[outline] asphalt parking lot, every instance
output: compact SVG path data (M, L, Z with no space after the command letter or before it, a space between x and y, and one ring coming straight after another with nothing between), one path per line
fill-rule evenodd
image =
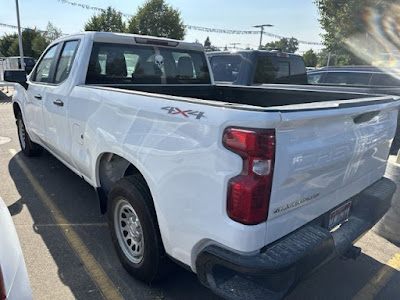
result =
M31 283L34 299L202 299L220 299L197 281L196 275L179 267L164 283L149 286L134 279L122 268L114 251L109 235L105 217L100 215L94 189L46 152L42 156L34 158L25 158L20 151L10 97L12 89L8 93L0 91L0 195L9 207L21 242ZM357 261L336 259L304 280L286 299L398 299L400 295L400 248L371 231L356 244L362 248L362 253Z

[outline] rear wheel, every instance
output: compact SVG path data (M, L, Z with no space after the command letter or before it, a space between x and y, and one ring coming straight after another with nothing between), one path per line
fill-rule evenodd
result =
M108 202L108 222L113 243L120 260L125 269L136 278L149 283L161 279L171 268L173 264L167 257L162 243L152 199L151 195L145 182L141 176L137 175L132 175L121 179L115 183L110 192Z
M22 114L18 112L17 118L17 122L16 120L17 125L19 141L22 152L28 157L37 155L41 154L43 148L39 145L31 141L31 140L25 126L24 122L22 118Z

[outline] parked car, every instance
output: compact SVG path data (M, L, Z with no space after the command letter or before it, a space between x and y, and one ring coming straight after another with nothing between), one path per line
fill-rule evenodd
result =
M87 32L63 37L50 44L27 79L21 79L21 72L11 71L5 74L7 80L21 82L26 88L17 84L12 102L22 151L27 156L38 155L43 147L96 189L102 214L106 212L113 244L122 264L130 274L146 282L157 280L167 273L172 259L196 273L201 283L224 297L258 299L267 297L280 298L287 294L299 280L337 256L346 255L355 258L360 252L352 244L377 222L388 210L396 185L384 176L390 145L395 132L399 101L394 96L377 96L319 89L300 90L292 87L215 85L203 48L200 44L138 35ZM279 61L280 53L272 53Z
M314 70L307 73L309 83L314 84L343 85L359 86L388 87L400 87L400 73L395 71L394 69L386 68L381 69L373 66L341 66L337 67L327 67Z
M6 57L5 59L4 66L4 70L13 69L21 69L21 60L19 56L14 56L12 57ZM29 74L32 70L35 64L35 60L31 57L24 57L24 66L26 74Z
M305 65L302 57L298 55L275 50L271 51L263 50L245 50L243 51L225 51L207 52L214 78L217 83L229 83L237 85L254 85L279 83L292 84L308 84Z
M32 299L32 295L27 271L23 255L19 241L11 216L7 207L0 196L0 275L0 299L5 300Z

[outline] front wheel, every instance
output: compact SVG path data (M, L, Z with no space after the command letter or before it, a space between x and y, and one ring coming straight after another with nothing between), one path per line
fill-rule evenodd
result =
M120 260L125 269L136 278L148 283L156 281L160 279L171 270L173 264L166 255L161 238L151 195L145 182L141 176L133 175L121 179L114 184L110 192L108 202L108 222L113 243Z
M41 146L31 141L31 140L25 126L24 122L22 118L22 114L18 113L16 122L17 126L18 132L19 141L21 149L24 154L25 155L29 157L31 156L35 156L41 154L42 150Z

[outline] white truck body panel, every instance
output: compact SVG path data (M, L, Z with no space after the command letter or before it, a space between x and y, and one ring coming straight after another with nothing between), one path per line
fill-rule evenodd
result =
M28 80L29 89L17 88L12 101L19 105L27 125L27 130L33 141L42 145L80 176L96 188L101 185L98 172L100 159L104 153L113 153L126 159L141 172L150 189L154 202L163 243L167 253L195 270L195 260L198 253L210 243L218 244L237 252L251 254L303 225L349 198L382 177L384 172L391 141L394 137L399 101L386 102L371 98L363 98L364 105L357 105L361 100L347 100L266 108L225 103L84 85L93 39L104 40L107 34L89 34L72 36L57 41L80 39L80 45L68 79L60 85L40 84ZM268 222L253 226L247 226L229 219L226 210L227 183L242 171L242 158L222 146L222 134L228 126L276 129L276 158ZM161 108L166 106L204 112L205 117L200 119L169 114ZM353 117L375 110L380 113L368 122L354 124ZM317 194L314 198L277 213L273 211ZM115 42L133 43L131 36L114 35ZM41 88L42 101L31 96L38 91L30 86ZM41 106L45 125L35 126L40 114ZM182 43L181 48L190 47L199 50L199 46ZM64 106L54 106L52 102L59 99L64 102ZM342 107L347 103L354 103L354 107Z
M282 114L282 122L277 129L277 145L275 169L267 229L266 242L268 244L309 222L315 218L319 211L327 211L360 192L383 176L385 172L390 146L396 130L397 118L397 107L387 103L367 106L332 110L322 110L317 117L313 111L286 112ZM353 119L367 112L380 112L372 120L356 124ZM353 101L349 100L345 102L349 104Z

